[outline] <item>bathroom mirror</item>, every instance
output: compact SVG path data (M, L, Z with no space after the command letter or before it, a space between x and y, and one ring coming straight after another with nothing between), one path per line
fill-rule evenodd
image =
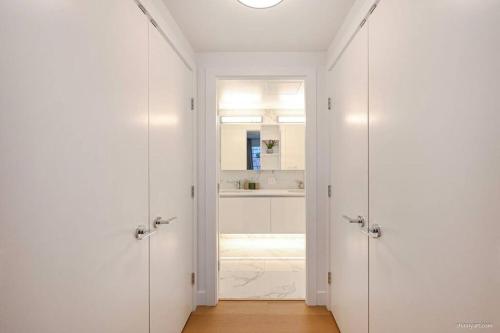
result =
M260 135L260 131L247 131L247 149L246 153L247 157L247 166L246 170L261 170L261 154Z
M250 170L304 170L305 166L305 123L271 124L221 124L220 131L220 146L221 170L235 170L239 171Z

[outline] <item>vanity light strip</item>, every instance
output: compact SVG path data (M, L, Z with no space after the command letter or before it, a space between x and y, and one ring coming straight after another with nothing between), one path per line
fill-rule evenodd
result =
M239 257L222 257L221 255L220 260L225 261L240 261L245 260L249 261L256 260L271 260L269 261L276 260L288 260L292 261L299 260L303 260L307 259L303 256L299 257L289 257L269 256L265 256L257 257L259 256Z
M262 116L221 116L220 118L220 122L223 123L262 123Z
M281 123L304 123L305 121L305 117L303 116L278 116L278 122Z

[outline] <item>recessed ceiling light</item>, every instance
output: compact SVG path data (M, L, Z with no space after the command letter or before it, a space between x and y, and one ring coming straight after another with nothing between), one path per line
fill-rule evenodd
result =
M236 0L239 2L244 5L252 8L261 9L269 8L277 5L283 1L284 0Z

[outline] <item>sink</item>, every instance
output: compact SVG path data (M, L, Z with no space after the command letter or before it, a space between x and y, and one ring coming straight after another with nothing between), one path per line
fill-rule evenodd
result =
M260 197L258 196L266 197L270 197L274 196L279 197L295 197L304 196L305 193L303 189L261 189L255 190L233 189L221 189L219 193L221 197Z

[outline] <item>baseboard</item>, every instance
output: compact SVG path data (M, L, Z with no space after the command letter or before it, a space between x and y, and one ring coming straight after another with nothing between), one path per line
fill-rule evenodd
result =
M207 305L206 302L206 291L204 290L197 290L196 293L196 305Z
M328 291L324 291L318 290L317 293L317 305L326 306L328 306Z

